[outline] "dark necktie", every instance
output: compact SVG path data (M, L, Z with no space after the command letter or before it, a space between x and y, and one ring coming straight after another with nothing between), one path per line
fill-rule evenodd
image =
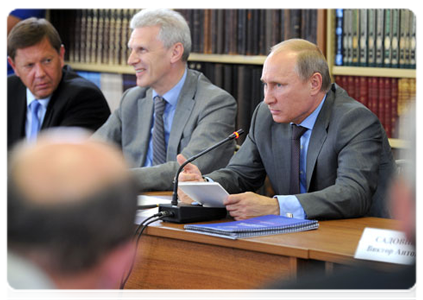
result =
M307 128L299 126L293 124L292 127L291 150L291 165L290 188L290 195L299 194L300 192L300 170L299 172L300 166L300 139L303 134L307 131Z
M155 118L154 122L153 137L153 165L162 164L166 162L166 147L165 138L164 125L163 114L166 106L166 102L161 96L156 96L154 99Z
M39 101L37 100L33 100L29 106L29 107L31 111L31 125L30 132L28 138L28 139L32 141L36 139L40 128L40 121L38 116L38 112L41 105Z

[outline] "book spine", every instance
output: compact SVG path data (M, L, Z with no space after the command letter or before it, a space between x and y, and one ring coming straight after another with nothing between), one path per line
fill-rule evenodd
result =
M374 9L369 9L368 14L368 66L373 67L377 66L376 65L376 10Z
M360 89L359 96L359 102L360 102L367 107L368 107L368 77L360 76L359 77L359 82L360 80L359 87L359 91Z
M392 19L392 29L391 50L391 67L394 68L398 68L399 64L399 50L400 28L400 16L399 9L392 9L391 15Z
M352 10L347 8L344 12L344 31L343 29L344 34L343 39L344 37L344 66L348 66L352 65Z
M384 58L384 64L383 62L384 67L391 67L392 53L392 13L391 9L385 9L385 22L384 43L384 55L383 60Z
M272 22L270 26L271 30L271 35L269 51L272 46L273 46L283 41L283 35L281 35L282 26L281 21L281 17L284 12L282 11L284 10L272 10L271 14L271 18Z
M265 24L265 44L264 46L265 50L265 54L269 53L272 46L276 44L273 40L274 26L274 22L273 17L276 10L264 10L265 12L265 20L264 18Z
M335 30L336 38L335 62L335 65L340 66L344 65L343 64L343 9L336 9L336 26Z
M392 130L391 123L392 115L391 117L392 112L392 108L391 107L392 103L391 99L392 87L392 82L391 78L387 77L383 79L384 81L384 92L385 92L383 100L384 112L384 119L383 117L384 122L383 125L387 134L388 138L392 138Z
M398 138L398 87L398 79L396 78L392 78L391 103L391 137L394 138Z
M114 43L115 43L114 47L113 60L113 64L115 64L119 65L122 63L121 54L121 39L122 19L122 10L118 8L115 12L115 22L114 39Z
M251 10L251 17L252 29L249 25L247 32L247 53L249 53L252 55L258 55L259 53L259 39L260 41L259 34L260 22L259 15L259 11L258 9L255 9Z
M376 67L382 67L383 65L383 53L384 55L383 47L384 27L384 13L383 9L377 9L376 16L376 21L377 19L376 26Z
M97 38L96 57L96 62L97 64L101 64L104 44L103 38L104 32L104 10L99 8L98 12L97 31Z
M398 113L399 117L405 115L406 110L408 102L410 98L410 80L407 78L400 78L398 82Z
M289 29L289 37L292 38L300 38L301 36L301 10L297 9L293 9L291 10L290 11L290 20L289 24L290 24L288 31Z
M378 115L378 78L376 77L371 77L369 83L368 87L369 89L369 95L368 108L376 115Z
M358 66L359 64L359 52L360 44L359 46L360 38L360 25L359 14L359 10L353 8L352 13L352 66Z
M216 36L217 34L216 41L217 45L216 46L216 54L220 54L224 53L224 38L226 29L224 25L225 23L225 12L223 9L219 9L218 11L217 9L217 21L216 28L217 26L216 32L217 30Z
M203 49L203 53L207 54L211 54L212 53L211 46L211 11L210 9L206 9L203 11L204 17L203 23L204 21L203 30L203 45L204 43Z
M406 52L409 50L407 49L408 43L408 36L407 38L408 33L409 15L409 11L406 9L401 9L400 14L400 42L399 67L401 68L405 68L407 64L406 58L407 56Z
M410 60L409 67L415 69L416 67L416 18L415 14L411 11L410 12Z
M285 9L284 12L283 17L282 15L284 26L283 24L284 28L283 32L282 40L285 40L290 39L290 32L291 34L290 27L290 11L289 9Z
M355 92L355 81L354 76L348 76L347 78L348 82L347 87L348 88L347 91L350 97L354 99L357 99L357 96Z
M368 40L368 10L366 9L360 9L359 11L360 27L360 31L359 52L359 66L364 66L364 67L368 65L368 46L367 42Z
M317 44L317 39L318 23L317 21L318 17L318 13L317 9L311 9L309 15L309 20L304 21L308 24L309 24L308 29L307 36L304 38L311 42Z
M266 21L266 10L264 9L260 9L258 15L259 19L258 32L259 39L258 46L258 55L267 55L268 53L268 48L266 48L266 36L267 32Z

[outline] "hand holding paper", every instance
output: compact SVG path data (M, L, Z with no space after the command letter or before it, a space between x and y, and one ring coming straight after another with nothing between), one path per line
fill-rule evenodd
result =
M224 202L226 208L232 217L236 220L242 220L254 217L265 215L279 215L279 205L277 199L263 196L252 192L246 192L239 194L233 194L229 196Z
M202 177L202 175L198 167L191 163L189 163L184 167L184 171L179 174L179 181L181 182L192 181L196 181L200 182L204 181ZM192 199L179 188L178 189L178 197L181 202L189 204L195 201ZM177 155L177 160L179 164L180 165L181 165L187 160L182 154L178 154L180 155Z

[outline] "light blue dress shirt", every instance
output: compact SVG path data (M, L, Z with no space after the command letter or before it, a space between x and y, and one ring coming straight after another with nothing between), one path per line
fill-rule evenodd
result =
M40 106L38 110L38 118L40 122L40 126L42 125L46 112L48 104L51 98L51 96L47 98L43 99L38 99L33 95L29 89L26 89L27 107L26 119L25 130L26 137L28 138L29 134L30 134L32 122L33 122L30 107L30 105L34 100L38 100L41 105Z
M187 70L186 68L184 74L179 82L170 90L163 95L161 95L166 101L166 107L163 116L164 123L165 137L166 147L167 147L173 120L178 100L181 91L186 79L187 74ZM149 144L145 162L144 167L149 167L153 165L153 143L152 139L154 124L155 112L153 115L152 127L151 127ZM153 90L152 96L154 102L154 97L159 94Z
M310 139L314 125L321 109L325 101L326 97L325 96L318 107L299 125L308 129L301 137L300 140L300 189L301 193L307 193L307 184L306 165L308 148ZM295 218L306 219L306 215L297 197L293 195L275 195L279 203L280 211L280 215L286 216L287 214L291 215Z

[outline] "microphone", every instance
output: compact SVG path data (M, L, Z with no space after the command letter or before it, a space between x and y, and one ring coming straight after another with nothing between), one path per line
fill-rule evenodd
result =
M182 203L178 204L178 197L177 193L178 189L179 175L187 164L216 148L229 141L239 138L240 135L244 133L244 129L240 129L234 132L226 138L212 146L193 156L188 159L182 164L181 164L176 173L174 182L174 186L171 204L163 204L159 205L159 212L163 212L166 211L170 215L162 219L165 221L177 223L186 223L220 219L226 216L226 207L206 207Z

